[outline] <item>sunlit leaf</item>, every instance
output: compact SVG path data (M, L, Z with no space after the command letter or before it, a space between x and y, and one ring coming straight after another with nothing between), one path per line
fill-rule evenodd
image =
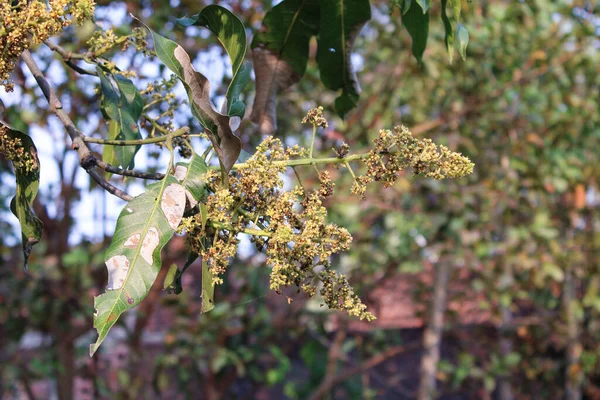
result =
M104 146L102 154L102 160L107 163L113 165L118 163L114 149L115 149L115 146ZM118 122L113 120L108 120L108 140L116 140L117 136L119 132L119 126ZM108 172L105 175L105 179L109 180L112 174Z
M453 60L454 50L454 31L451 23L446 11L447 0L442 0L442 19L445 31L445 40L446 48L448 52L449 61L451 64Z
M39 186L40 166L37 150L31 138L26 134L13 129L0 120L0 153L12 161L16 179L16 194L10 204L11 211L18 218L22 236L22 244L24 256L24 267L27 271L27 262L33 246L38 243L42 235L43 225L31 210L31 206L37 195Z
M457 29L456 34L456 38L459 51L460 54L463 60L466 60L466 51L469 40L469 34L467 30L463 25L459 23Z
M460 20L461 9L462 5L462 0L450 0L453 11L453 13L454 17L457 22Z
M243 24L238 17L225 8L215 5L209 5L199 13L189 18L181 18L177 20L180 25L185 26L199 25L207 28L214 34L215 34L229 55L232 66L232 80L227 90L226 94L227 106L225 112L230 116L235 116L244 117L245 110L245 106L243 102L239 100L241 92L249 79L251 70L249 64L244 62L247 48L247 42L245 28Z
M256 93L251 116L252 121L258 124L262 132L266 134L271 134L277 129L276 116L276 96L283 90L288 88L299 81L305 72L309 53L309 39L318 33L319 25L319 0L284 0L267 13L263 21L263 25L254 37L252 43L254 68L256 76Z
M94 354L122 313L137 306L146 296L156 278L161 267L161 250L173 235L183 216L186 199L185 189L173 175L167 175L162 181L149 185L146 192L136 197L125 206L118 217L115 232L110 246L105 255L105 261L108 271L108 282L105 293L95 297L94 307L96 311L94 315L94 324L99 336L96 342L90 346L90 355Z
M321 8L321 14L318 44L317 60L322 81L327 88L334 90L342 89L342 93L335 101L336 112L342 117L349 111L355 107L359 99L360 88L351 60L351 53L354 42L363 26L371 17L370 0L323 0L320 2Z
M415 0L417 4L421 7L422 11L422 13L426 13L429 10L430 6L431 0Z

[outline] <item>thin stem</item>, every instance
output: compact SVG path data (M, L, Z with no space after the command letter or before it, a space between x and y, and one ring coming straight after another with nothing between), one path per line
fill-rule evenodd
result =
M72 141L72 148L77 151L80 161L80 166L102 187L110 193L124 200L129 201L134 198L105 180L94 168L97 164L97 159L90 150L84 140L85 136L75 125L68 115L63 109L59 99L28 50L22 52L22 58L34 77L44 96L48 100L50 111L55 114L64 126L68 134Z
M304 186L298 173L296 168L294 167L292 167L292 171L293 170L296 177L301 188L304 190Z
M313 127L311 143L309 151L309 158L313 159L312 158L313 156L313 151L316 135L317 126L315 125L313 125Z
M352 155L340 158L338 157L314 158L304 158L291 160L279 161L273 161L271 165L278 166L293 167L314 164L316 165L323 164L335 165L348 163L353 161L357 161L365 159L369 157L370 153L361 153ZM238 170L247 167L247 163L238 163L233 166L232 170ZM212 166L208 169L218 169L221 167Z
M87 143L94 143L103 145L122 146L134 146L155 143L165 142L176 137L185 136L189 131L189 127L183 127L171 133L166 135L148 138L144 139L132 140L108 140L96 138L88 137L84 137L84 141Z
M131 177L143 179L156 180L160 180L164 178L165 174L159 173L146 173L133 170L129 170L120 168L105 162L101 160L97 160L97 166L107 172L114 174Z

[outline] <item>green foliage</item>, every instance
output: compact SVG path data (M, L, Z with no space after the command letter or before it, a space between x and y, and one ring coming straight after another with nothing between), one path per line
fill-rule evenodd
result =
M109 139L122 140L131 140L142 139L138 126L138 122L145 104L139 92L130 80L122 76L116 75L112 75L118 88L117 92L106 74L111 72L98 66L96 71L100 79L102 92L103 96L102 101L102 111L109 123ZM135 155L140 148L139 144L138 146L123 146L111 147L114 156L122 167L128 169L133 169L135 166L134 159ZM112 160L113 157L110 152L104 157L105 161Z
M27 269L27 261L33 246L39 242L42 234L43 224L35 215L31 209L32 204L36 197L38 192L40 173L40 165L35 145L29 136L11 128L0 120L0 153L12 161L17 187L15 197L11 200L10 207L13 214L18 218L21 230L25 269Z
M324 85L331 90L342 89L342 94L335 100L335 107L338 114L342 117L355 107L358 101L360 89L359 84L350 59L354 42L363 26L371 19L370 5L368 0L358 0L346 1L342 0L330 1L321 1L317 59L319 65L320 77Z
M250 74L250 68L249 63L245 62L247 43L245 28L242 22L233 13L222 7L214 5L209 5L199 13L189 18L181 18L177 20L180 25L185 27L195 25L203 26L210 30L218 39L228 53L232 66L232 79L227 90L226 95L227 103L225 112L231 117L235 116L243 118L245 113L245 104L239 99L241 92L249 80Z
M416 2L412 2L407 12L402 17L402 22L412 39L412 53L419 62L422 62L424 53L427 43L429 32L429 11L423 12L420 5Z

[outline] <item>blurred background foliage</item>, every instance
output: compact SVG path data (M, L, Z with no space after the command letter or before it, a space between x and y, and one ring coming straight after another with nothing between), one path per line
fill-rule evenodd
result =
M336 398L413 398L427 386L418 365L431 354L422 332L441 335L441 355L434 370L435 394L447 398L600 398L600 167L598 153L600 146L600 10L592 2L534 0L526 2L483 0L463 3L462 18L471 35L466 61L448 62L439 4L432 5L429 43L421 66L410 53L410 38L402 26L399 12L390 10L388 2L373 0L373 17L355 44L355 61L363 91L358 107L342 122L332 109L335 95L320 84L313 56L303 80L279 97L278 135L290 143L307 143L310 132L299 131L299 121L310 107L324 105L331 126L316 143L324 154L345 141L355 150L367 147L380 129L405 124L418 136L428 137L470 157L476 163L475 174L456 182L415 179L406 173L393 188L371 187L364 201L350 195L351 177L341 171L331 170L337 189L328 206L332 221L348 228L354 237L352 250L335 261L380 319L367 325L328 311L316 300L309 301L292 291L278 295L268 292L268 272L260 255L244 251L230 268L224 285L217 287L215 310L200 314L200 270L187 276L182 295L163 293L161 276L146 301L111 334L111 350L89 360L86 348L91 339L92 297L101 292L106 280L102 256L111 232L101 229L105 239L73 239L76 205L83 189L75 183L76 168L60 146L52 153L62 182L34 206L45 225L44 240L34 251L28 276L21 270L19 249L10 245L16 236L7 220L0 220L2 254L0 274L0 396L8 398L208 398ZM217 48L215 43L174 25L174 18L199 12L203 2L182 0L129 2L98 1L98 21L105 29L115 16L131 12L161 33L177 39L191 54ZM94 79L79 79L48 52L41 54L53 75L68 76L57 87L74 121L85 126L100 112L92 90ZM17 103L8 106L3 118L22 131L33 125L50 132L57 129L51 117L31 109L40 97L19 66L13 77L23 90ZM224 2L254 32L259 28L270 1ZM186 261L183 245L176 240L166 251L165 267ZM92 29L87 26L66 31L74 50L81 49ZM260 141L257 129L245 120L241 135L248 149ZM140 70L145 58L127 53L121 57L129 69ZM0 211L6 211L11 194L8 187L2 187ZM310 171L300 171L305 184L317 183ZM115 30L126 35L131 29L128 18ZM0 177L10 176L8 166L0 159ZM106 218L106 206L95 214L101 222ZM253 97L251 85L245 91L246 103ZM90 130L105 130L102 121ZM431 317L442 314L443 324Z

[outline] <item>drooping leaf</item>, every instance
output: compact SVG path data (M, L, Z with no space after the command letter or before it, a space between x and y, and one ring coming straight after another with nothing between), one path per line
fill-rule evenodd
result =
M24 267L26 271L28 260L32 247L39 242L42 234L43 225L30 208L36 196L39 188L40 166L36 148L31 138L26 134L12 128L0 120L0 153L12 161L16 179L16 194L10 204L11 211L19 220L22 236L22 244L24 256Z
M412 39L412 53L419 62L422 62L423 55L427 44L429 29L429 18L430 20L429 12L423 13L421 8L416 2L412 2L408 12L402 16L402 21Z
M422 11L423 14L427 12L429 10L430 6L431 0L416 0L416 3L421 7Z
M138 125L138 121L141 115L144 106L144 102L139 92L133 83L128 79L119 75L113 75L117 86L118 90L113 86L110 80L106 75L107 71L98 65L96 70L101 82L101 90L103 95L102 104L102 111L109 120L117 122L118 126L118 132L115 139L120 140L134 140L142 138ZM122 168L130 169L134 168L134 157L141 146L116 146L113 150L115 156Z
M447 0L442 0L442 20L444 25L445 33L445 42L448 53L449 60L450 64L452 64L454 52L454 31L451 23L446 11Z
M202 279L201 302L201 312L204 313L209 311L213 309L215 305L214 302L214 292L215 286L213 282L213 277L209 269L209 266L207 261L204 258L202 261Z
M165 66L175 73L182 82L188 95L193 114L200 123L213 137L216 143L215 150L224 169L229 172L237 159L241 150L241 141L233 132L230 126L230 117L216 111L210 99L210 84L207 78L195 70L187 52L175 42L168 39L156 33L147 27L153 37L155 50L157 56Z
M104 146L102 154L102 160L107 163L114 165L118 163L115 152L115 146ZM117 136L119 132L119 126L118 122L113 120L108 120L108 140L116 140ZM112 174L107 172L104 179L109 180Z
M232 79L226 93L227 107L226 111L227 115L232 116L244 117L245 109L245 104L239 98L241 92L248 81L250 76L250 70L249 63L244 63L247 47L247 42L245 28L240 19L228 10L218 5L208 5L201 12L189 18L181 18L177 20L180 25L185 26L197 25L206 27L214 34L215 34L229 55L232 66Z
M125 206L118 218L114 236L110 246L105 255L105 260L108 271L108 283L106 292L96 297L94 303L94 324L99 336L96 342L90 346L90 355L94 354L122 313L137 306L146 296L156 278L161 267L161 250L173 235L183 216L186 199L185 189L173 175L167 175L162 181L149 185L146 192L136 197Z
M453 11L454 19L458 22L460 19L461 10L462 4L462 0L450 0Z
M317 58L321 80L327 88L334 90L342 89L342 93L335 101L336 112L342 117L349 111L356 106L359 96L360 88L351 60L351 53L355 39L364 25L371 17L370 0L320 0L321 11Z
M467 30L463 25L459 23L457 28L456 35L459 52L463 60L466 60L466 51L469 40L469 34Z
M169 268L169 269L165 277L163 284L163 290L171 289L175 283L179 271L176 264L172 264Z
M278 93L298 82L305 72L309 54L309 44L310 38L318 33L319 25L319 0L284 0L268 12L263 21L263 25L252 41L252 52L256 81L256 93L251 116L251 120L258 124L262 133L271 134L276 130L276 97Z

